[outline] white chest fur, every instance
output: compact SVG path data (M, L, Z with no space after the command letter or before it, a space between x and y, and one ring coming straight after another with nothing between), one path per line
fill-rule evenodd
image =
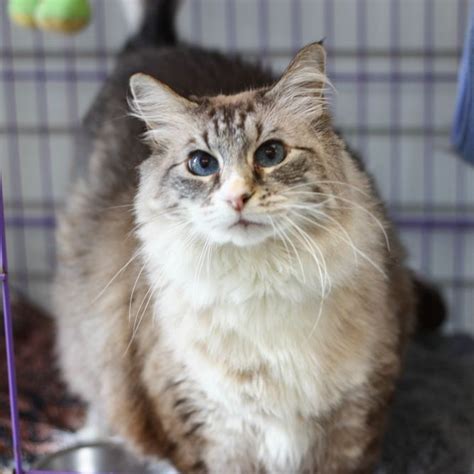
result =
M338 334L338 325L329 319L325 310L319 315L321 301L317 294L297 303L282 296L251 298L240 304L223 301L197 310L180 288L171 285L163 292L157 307L163 331L169 346L185 365L189 375L214 403L221 408L223 416L219 419L232 420L233 427L237 423L245 433L254 432L256 437L254 445L259 447L258 457L290 471L296 469L313 439L314 433L307 425L309 419L325 412L340 400L341 394L364 381L368 367L368 353L359 358L343 345L343 334ZM225 431L227 427L220 425L217 429Z
M290 472L296 470L315 434L307 425L308 420L325 412L339 402L344 393L364 382L370 367L370 336L360 328L357 347L352 344L354 334L348 339L338 314L338 303L332 293L321 298L320 273L311 260L303 258L300 266L293 262L287 264L277 250L268 247L243 258L228 253L216 254L201 266L198 257L182 258L185 254L178 241L168 240L168 247L160 247L155 240L153 245L143 247L148 261L148 276L152 285L157 275L166 275L166 282L155 301L155 312L165 344L185 366L189 376L219 409L220 425L215 430L225 431L230 424L234 432L240 429L243 437L255 436L254 445L259 458ZM335 266L327 271L335 279L343 279ZM340 268L347 272L348 265ZM180 256L178 266L176 256Z

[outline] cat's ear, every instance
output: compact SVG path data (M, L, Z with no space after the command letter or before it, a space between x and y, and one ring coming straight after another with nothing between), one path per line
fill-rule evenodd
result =
M279 80L266 94L269 97L280 107L288 109L299 115L308 116L308 119L315 119L322 113L325 103L324 91L329 82L325 72L326 54L324 48L321 43L311 43L300 50L296 55Z
M130 86L132 97L129 102L133 115L144 121L151 130L162 125L169 125L173 123L179 122L179 118L191 111L197 104L181 96L163 83L147 75L141 73L137 73L132 76L130 80Z

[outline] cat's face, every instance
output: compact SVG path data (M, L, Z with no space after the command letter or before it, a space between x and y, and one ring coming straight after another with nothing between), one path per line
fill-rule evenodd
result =
M133 106L136 114L146 122L149 129L148 135L154 154L142 165L139 198L139 206L148 206L150 218L164 216L212 243L232 243L239 246L255 245L273 236L291 241L293 236L302 237L305 228L318 220L323 221L323 213L329 213L336 182L345 182L344 164L334 157L334 148L338 142L330 128L324 106L324 51L320 45L313 44L300 51L280 80L270 89L245 92L237 95L188 100L179 96L164 85L147 76L137 75L132 78Z

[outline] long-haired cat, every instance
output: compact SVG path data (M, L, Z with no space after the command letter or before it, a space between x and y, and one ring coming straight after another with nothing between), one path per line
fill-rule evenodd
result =
M168 457L182 473L309 473L371 473L383 433L384 419L400 366L404 342L411 326L414 302L411 277L403 263L403 252L368 174L334 131L325 97L325 52L319 43L302 48L278 81L258 67L196 48L175 44L173 24L174 2L150 0L141 32L129 42L86 121L87 140L92 149L87 171L72 191L58 231L59 263L55 294L60 359L66 379L114 433L120 434L142 455Z

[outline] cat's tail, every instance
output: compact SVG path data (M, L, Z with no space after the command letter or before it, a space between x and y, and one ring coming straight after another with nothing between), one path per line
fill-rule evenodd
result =
M128 40L125 49L128 50L147 46L154 47L173 46L177 44L178 40L175 25L175 19L178 6L180 0L141 0L142 15L141 13L142 20L137 32Z
M446 319L447 315L446 305L438 288L429 283L425 280L421 279L415 275L413 275L413 279L416 296L417 305L416 308L416 329L418 334L421 334L438 330Z

